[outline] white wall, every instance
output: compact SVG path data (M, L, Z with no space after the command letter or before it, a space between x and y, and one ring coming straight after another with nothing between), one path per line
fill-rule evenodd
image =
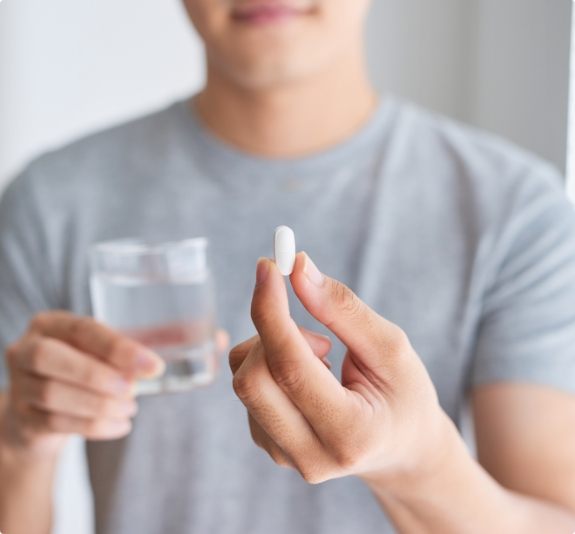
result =
M570 197L573 203L575 203L575 32L572 30L575 29L575 9L573 9L571 16L572 25L571 46L570 75L570 93L569 116L568 122L569 128L569 133L567 143L568 160L567 165L568 191Z
M373 80L382 90L390 90L413 100L425 106L459 118L465 118L468 104L466 81L469 73L470 25L469 19L470 7L474 0L373 0L372 15L368 21L368 54Z
M140 113L183 94L203 82L203 59L201 46L189 29L178 0L159 2L148 0L99 0L4 0L0 5L0 179L5 178L35 154L85 132Z
M203 79L202 47L188 27L177 0L156 3L150 0L49 0L5 0L0 2L0 184L33 155L85 132L128 117L174 99L200 85ZM374 81L380 87L411 98L425 106L501 133L565 167L568 53L570 0L375 0L369 23L368 50ZM84 534L89 532L89 499L81 468L81 447L77 441L70 449L59 476L57 534Z
M379 86L406 96L425 106L502 135L552 161L561 171L565 172L568 105L569 66L569 46L572 0L374 0L374 15L369 21L368 50L374 79Z
M496 131L537 152L554 162L564 171L566 166L569 83L570 32L572 0L475 0L473 17L477 22L477 37L472 47L470 61L475 66L471 69L468 119L481 127Z

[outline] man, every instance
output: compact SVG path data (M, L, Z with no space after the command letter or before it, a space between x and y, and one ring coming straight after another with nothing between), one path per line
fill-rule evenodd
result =
M6 190L0 209L0 331L10 375L2 401L0 433L0 529L11 534L49 532L54 468L67 434L85 435L98 534L245 533L522 532L570 532L575 529L575 218L555 171L511 146L387 98L378 99L366 76L361 32L369 1L334 0L244 1L188 0L185 5L206 46L208 72L206 88L191 100L87 138L38 159ZM134 379L162 371L158 358L140 345L83 316L89 315L87 248L96 241L129 236L151 237L207 235L212 243L212 267L219 285L219 316L233 343L229 367L212 386L186 394L140 398L138 417L130 387ZM301 250L290 279L290 293L272 261L260 259L253 293L254 258L268 254L271 231L280 223L293 227ZM472 399L479 461L471 458L454 427L466 396ZM335 374L342 363L341 383L322 361L329 355ZM329 328L328 337L317 334L317 320ZM251 442L251 437L281 466L281 470Z

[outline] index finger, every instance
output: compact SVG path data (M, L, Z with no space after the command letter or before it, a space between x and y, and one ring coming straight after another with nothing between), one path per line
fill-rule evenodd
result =
M286 287L282 276L274 263L267 259L261 259L258 263L258 275L252 301L252 318L261 339L270 373L274 379L319 434L333 429L334 422L348 419L348 393L334 376L314 354L306 339L290 316Z
M163 371L165 364L154 352L137 342L90 317L77 315L63 311L41 313L35 317L31 324L31 330L45 336L54 338L64 342L113 366L132 378L136 376L141 377L155 376Z
M124 395L131 392L131 383L123 377L121 373L97 359L86 354L55 338L49 337L42 338L38 336L25 338L19 345L20 357L12 360L15 366L28 373L45 378L67 383L105 395Z

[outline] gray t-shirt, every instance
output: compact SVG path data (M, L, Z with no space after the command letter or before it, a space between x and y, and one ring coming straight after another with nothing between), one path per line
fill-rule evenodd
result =
M403 327L430 372L444 410L456 421L467 390L474 385L502 381L538 383L575 392L575 212L566 199L559 175L545 164L498 139L465 128L387 97L366 125L344 143L309 157L281 161L252 157L226 145L206 131L183 101L143 118L88 137L35 160L8 188L0 204L0 345L19 337L31 315L42 309L63 308L89 315L87 248L94 242L131 236L160 237L208 236L211 242L211 264L217 280L219 323L231 333L232 345L254 334L249 312L256 258L271 254L271 236L276 225L287 224L295 230L299 249L306 250L324 272L349 284L372 308ZM278 467L251 442L244 408L232 391L230 373L225 362L214 385L188 393L142 398L132 435L119 441L88 443L87 452L94 495L98 534L203 534L207 533L292 534L381 534L393 530L370 492L357 479L347 478L309 487L295 472ZM311 328L316 325L291 298L296 321ZM336 374L343 352L338 343L332 358Z

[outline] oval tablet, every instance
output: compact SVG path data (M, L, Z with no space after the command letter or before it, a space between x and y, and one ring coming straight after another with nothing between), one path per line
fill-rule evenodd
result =
M274 238L274 256L276 264L282 275L287 276L292 273L295 261L296 253L295 235L292 229L286 226L278 226L275 231Z

